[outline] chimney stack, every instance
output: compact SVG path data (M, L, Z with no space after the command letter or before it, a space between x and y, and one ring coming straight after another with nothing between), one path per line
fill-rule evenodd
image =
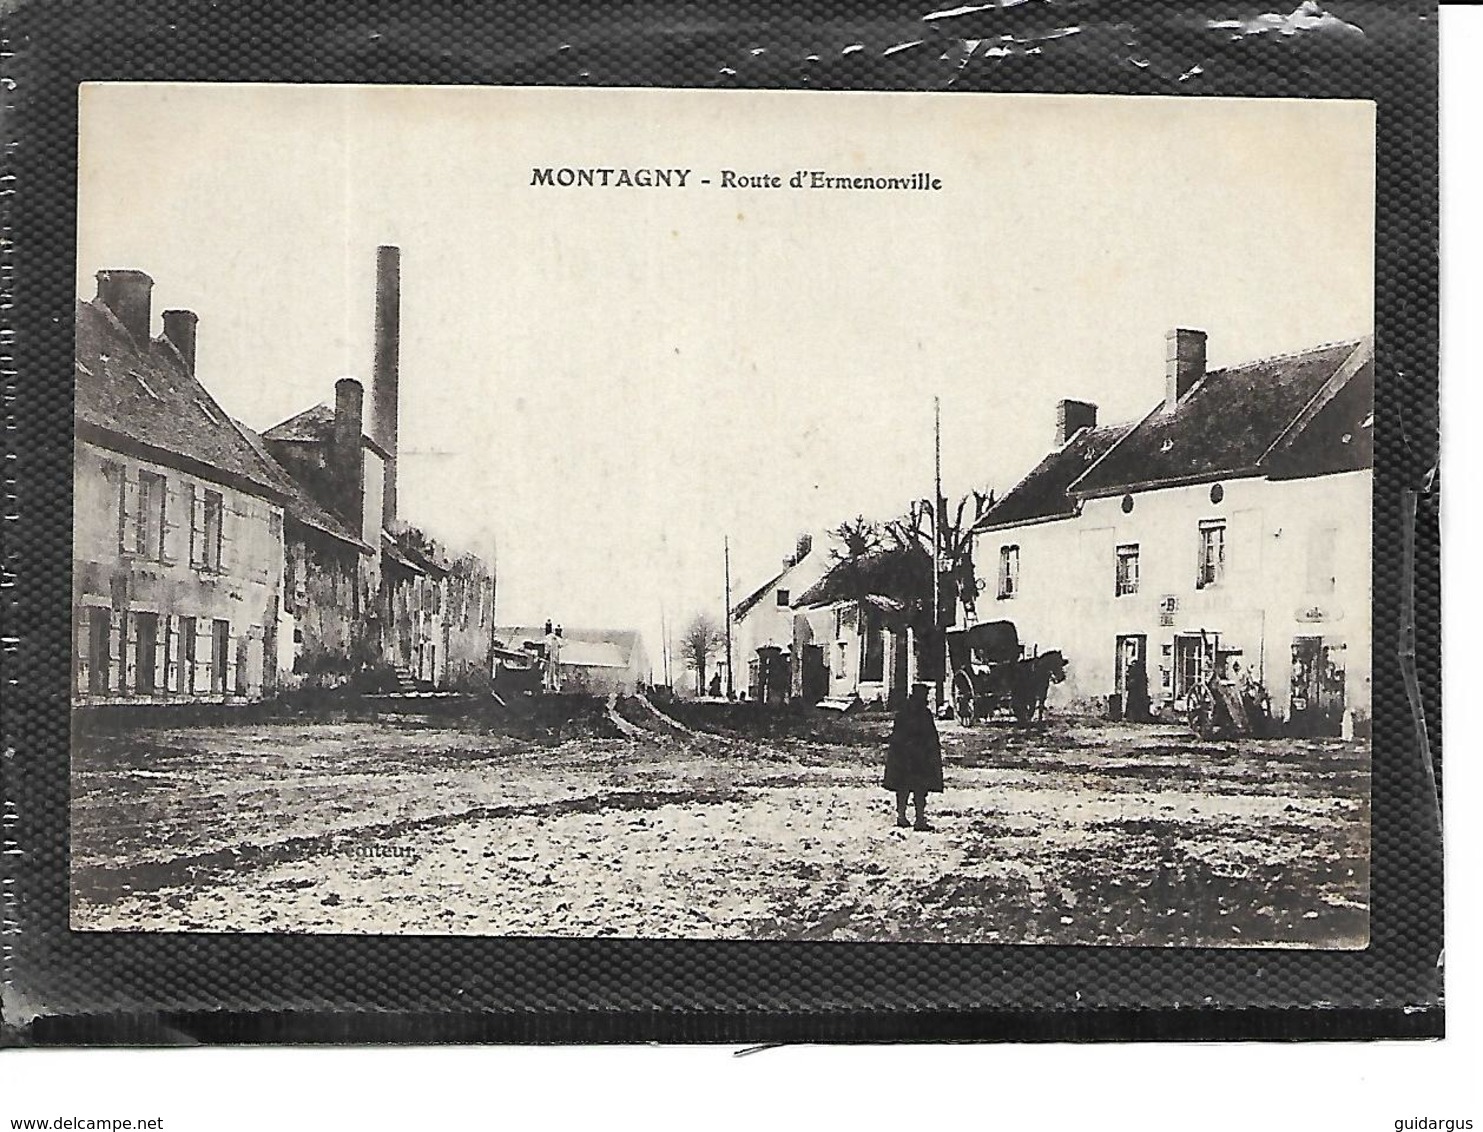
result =
M343 377L336 382L331 475L335 485L341 515L355 532L363 532L364 490L362 435L363 429L363 388L359 381L351 377Z
M1062 399L1057 403L1056 422L1055 447L1062 447L1083 428L1096 428L1098 407L1093 403L1067 399Z
M1166 336L1166 388L1165 411L1172 410L1183 397L1205 376L1207 333L1201 330L1177 328L1169 331Z
M400 249L395 246L380 246L377 250L377 265L372 403L374 408L372 434L389 455L385 469L382 524L389 528L397 517L398 406L400 303Z
M187 310L166 310L162 315L165 338L172 343L181 356L188 373L195 376L196 338L198 318L194 312Z
M130 269L109 269L96 272L97 297L114 315L134 339L140 350L147 348L151 323L151 297L153 280L146 272Z

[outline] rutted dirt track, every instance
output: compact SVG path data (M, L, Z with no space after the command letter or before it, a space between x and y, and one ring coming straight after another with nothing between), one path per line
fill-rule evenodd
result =
M1036 727L943 728L947 793L932 798L933 833L895 829L891 799L878 786L887 721L796 717L760 729L728 718L664 720L643 703L625 700L574 725L537 734L479 716L442 718L384 713L360 722L294 722L85 735L75 745L73 775L74 927L85 929L575 935L1091 944L1363 947L1368 925L1369 754L1367 744L1292 740L1192 743L1180 729L1059 719Z

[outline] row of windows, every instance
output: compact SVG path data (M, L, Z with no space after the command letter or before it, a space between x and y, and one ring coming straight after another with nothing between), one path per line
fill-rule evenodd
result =
M176 524L172 522L171 501L176 495L164 475L142 468L132 477L121 464L109 462L104 464L105 479L116 485L117 545L119 553L163 563L173 563L179 554L175 542ZM188 560L194 568L207 572L222 572L223 566L225 501L222 492L191 483L188 487L190 526Z
M1195 588L1204 589L1219 585L1225 576L1227 563L1226 520L1200 520L1197 531L1197 559ZM1338 528L1326 527L1312 531L1308 548L1308 592L1313 593L1330 593L1336 585L1334 559ZM1117 545L1113 584L1115 597L1138 594L1140 583L1140 547L1137 542ZM1000 547L997 596L1001 600L1013 599L1020 591L1020 547L1010 543Z
M77 692L92 695L228 695L242 690L246 652L232 639L228 620L170 616L146 612L117 613L106 607L92 607L79 612L75 666Z

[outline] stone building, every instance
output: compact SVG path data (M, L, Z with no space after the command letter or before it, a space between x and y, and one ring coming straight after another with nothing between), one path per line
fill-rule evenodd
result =
M263 455L195 378L197 317L184 309L163 312L163 335L152 338L152 278L138 270L99 271L97 296L76 306L74 501L74 628L73 703L78 704L252 701L275 688L285 511L296 493L281 471Z
M1371 507L1374 376L1372 343L1366 338L1212 370L1206 368L1206 334L1182 328L1169 333L1163 398L1133 425L1101 426L1095 405L1063 400L1058 407L1054 448L974 528L976 572L988 583L976 611L983 620L1012 620L1031 649L1060 649L1069 662L1068 678L1051 696L1099 706L1149 702L1152 711L1183 712L1191 689L1213 673L1256 683L1266 690L1274 716L1296 731L1339 735L1368 725L1371 681Z

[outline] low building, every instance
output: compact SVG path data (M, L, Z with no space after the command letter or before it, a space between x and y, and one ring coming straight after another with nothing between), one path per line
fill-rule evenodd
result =
M554 627L509 626L495 628L495 656L536 656L536 665L546 673L544 683L548 691L571 693L633 695L653 681L650 660L641 635L636 630L570 629ZM515 665L513 670L519 671L523 666Z
M162 337L151 337L153 279L139 270L99 271L97 297L76 307L73 592L75 638L72 695L75 706L110 703L239 702L258 699L276 686L285 511L294 489L195 378L197 319L189 310L165 311Z
M490 683L497 638L494 616L496 591L494 573L477 555L454 554L414 526L397 523L395 533L386 533L383 554L384 569L380 601L386 631L384 652L398 670L423 687L442 689L485 687Z
M917 625L924 616L930 619L932 585L930 553L911 547L894 547L871 552L856 559L834 563L818 583L799 594L794 604L799 613L797 637L801 649L818 648L824 660L828 699L845 700L857 698L867 703L896 704L925 667L919 654Z
M989 583L976 612L984 620L1011 619L1030 649L1059 649L1069 661L1067 681L1052 690L1053 699L1115 709L1147 702L1153 711L1184 712L1191 689L1214 673L1252 681L1266 691L1274 716L1303 733L1340 734L1368 724L1371 680L1371 506L1374 374L1372 342L1360 339L1209 371L1206 367L1206 335L1198 330L1171 331L1162 399L1141 421L1123 426L1098 426L1094 404L1061 401L1054 449L974 527L977 572Z
M830 567L826 555L813 549L813 537L807 534L799 536L793 553L783 560L781 569L732 608L732 653L737 668L734 692L756 702L771 703L800 699L813 703L829 694L829 660L824 643L813 640L805 615L794 608L794 600L819 582Z

